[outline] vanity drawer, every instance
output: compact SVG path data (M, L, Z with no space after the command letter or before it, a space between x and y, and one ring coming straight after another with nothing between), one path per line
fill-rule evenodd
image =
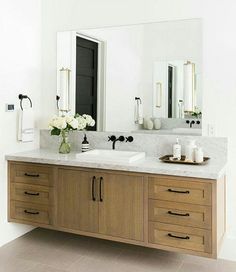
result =
M161 223L149 222L149 242L155 244L163 245L172 247L201 252L211 253L212 249L211 242L211 231L195 228L179 226L166 224Z
M211 185L210 183L194 181L179 180L157 177L149 177L149 198L169 201L178 202L188 203L202 205L211 205Z
M46 206L28 203L24 202L16 201L11 201L10 216L14 219L26 221L34 223L49 224L50 224L50 215L49 208Z
M164 223L179 225L195 227L209 229L211 229L211 207L207 206L204 206L188 204L172 202L167 201L153 200L149 199L149 221L163 222Z
M11 182L28 184L38 185L49 186L53 184L53 168L51 167L38 164L24 163L11 163L9 164L10 170L10 180Z
M50 205L48 204L53 203L52 198L53 197L52 188L44 186L15 183L11 183L11 199L14 200L34 203Z

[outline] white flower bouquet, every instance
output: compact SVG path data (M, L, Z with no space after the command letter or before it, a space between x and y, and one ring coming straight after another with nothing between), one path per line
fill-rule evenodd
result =
M88 127L93 127L95 124L95 120L89 115L85 114L81 115L77 114L74 116L69 116L71 115L65 116L57 116L53 117L49 124L49 126L51 130L51 135L57 135L57 136L61 135L62 137L62 142L59 149L59 152L64 154L70 152L70 145L68 142L68 135L69 131L82 130L84 130Z
M51 130L51 135L55 135L59 136L63 131L67 131L68 132L71 130L84 130L88 127L93 127L95 124L95 120L89 115L85 114L81 115L77 114L74 116L57 116L53 117L49 124L49 126Z

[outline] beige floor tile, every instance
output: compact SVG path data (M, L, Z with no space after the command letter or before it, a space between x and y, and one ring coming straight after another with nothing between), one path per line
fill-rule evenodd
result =
M113 259L106 258L102 258L93 256L94 257L85 257L76 262L70 266L68 270L71 272L95 272L93 271L100 272L113 272L120 271L115 269L117 269L117 265Z
M51 267L52 266L42 265L44 264L39 264L37 265L29 271L32 272L67 272L67 271Z
M182 260L173 259L164 257L160 254L159 255L157 251L155 254L151 251L142 251L141 247L139 251L125 250L122 253L120 257L119 255L118 261L121 268L122 266L122 271L134 271L141 272L148 271L152 272L156 271L167 272L175 272L181 266L182 262Z
M5 258L0 257L0 272L28 272L32 271L32 270L36 265L36 263L29 261L18 259L17 259L12 256L11 258Z
M14 241L0 248L0 272L88 272L92 271L101 272L178 272L236 272L236 262L232 262L221 260L216 260L192 256L136 246L98 239L49 230L37 229Z

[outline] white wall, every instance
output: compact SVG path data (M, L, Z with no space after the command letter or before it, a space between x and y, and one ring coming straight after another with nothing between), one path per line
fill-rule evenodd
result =
M21 225L7 223L7 183L5 154L21 151L34 148L38 146L38 135L35 143L18 143L16 139L17 115L17 111L9 113L5 112L5 103L14 103L18 110L19 106L18 93L27 93L32 99L36 115L36 120L39 114L41 95L41 0L22 0L20 1L16 0L4 1L0 0L0 34L1 38L0 47L0 104L1 127L0 142L0 228L0 245L1 245L27 232L32 228Z
M203 29L204 33L203 50L203 89L204 93L203 98L203 110L204 114L203 125L203 133L207 134L208 124L214 124L216 127L215 135L220 136L229 136L229 165L228 169L227 208L228 233L236 238L236 219L235 215L236 205L236 201L234 201L236 194L236 170L235 166L236 162L235 156L236 152L236 130L234 126L236 113L236 79L235 74L236 52L236 38L235 34L236 16L235 17L236 4L236 0L180 0L176 1L170 0L102 0L98 1L94 0L89 0L85 1L79 0L42 0L43 4L43 72L44 112L41 122L41 126L45 126L50 115L54 113L52 104L55 99L56 87L56 32L65 30L90 28L105 26L120 25L181 19L203 18Z

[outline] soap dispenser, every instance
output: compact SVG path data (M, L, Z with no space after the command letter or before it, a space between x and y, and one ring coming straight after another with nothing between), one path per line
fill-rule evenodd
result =
M88 142L86 134L84 134L84 138L82 142L82 150L80 151L84 152L88 151L90 147L89 142Z
M177 137L176 142L173 146L173 158L177 160L181 160L181 145L179 144L179 140Z

